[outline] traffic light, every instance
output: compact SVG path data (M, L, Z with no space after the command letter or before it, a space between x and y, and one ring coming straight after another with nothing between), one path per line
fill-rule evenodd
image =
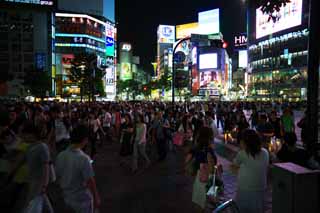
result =
M148 87L147 89L147 86L144 86L143 89L145 91L147 91Z
M223 42L222 48L223 47L225 50L228 46L228 43L227 42Z

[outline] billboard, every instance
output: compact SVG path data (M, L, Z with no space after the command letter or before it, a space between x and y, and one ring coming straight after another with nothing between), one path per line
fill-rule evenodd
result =
M176 38L177 40L180 39L191 36L191 34L197 34L198 29L198 25L199 26L197 22L193 22L195 23L190 23L181 25L177 25L176 28Z
M54 0L3 0L7 2L18 3L33 4L43 5L50 6L52 6L54 4Z
M209 69L217 69L218 67L218 54L216 53L209 53L205 54L200 54L199 57L199 68L200 70Z
M260 8L256 10L256 37L257 39L271 34L277 32L297 26L301 25L302 21L302 6L303 0L291 0L291 2L287 3L285 7L281 7L280 11L273 13L275 14L277 18L276 23L271 20L269 22L269 15L263 13Z
M163 25L159 25L158 30L158 43L169 43L173 44L175 41L175 26Z
M220 32L220 22L219 18L220 10L218 9L213 9L215 10L211 10L198 13L198 21L199 23L198 34L202 34L207 35L212 34L216 34Z
M196 65L195 65L193 66L192 67L192 72L191 70L192 80L192 93L193 95L197 95L198 93L199 87L200 89L199 75Z
M131 64L129 63L121 63L120 78L122 81L131 80L132 78L132 73Z
M247 50L240 50L239 53L239 59L238 57L239 65L238 63L239 68L246 68L248 63L248 57Z
M215 71L203 71L205 72L200 72L200 88L215 88L217 87L219 82L218 81L218 73Z

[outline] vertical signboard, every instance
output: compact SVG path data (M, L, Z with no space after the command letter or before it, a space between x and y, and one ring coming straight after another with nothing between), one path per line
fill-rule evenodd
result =
M165 25L159 25L158 30L158 43L168 43L173 44L175 41L175 26Z

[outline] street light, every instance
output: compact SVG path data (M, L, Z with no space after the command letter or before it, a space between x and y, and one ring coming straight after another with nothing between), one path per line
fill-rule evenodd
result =
M190 40L191 40L191 37L186 37L182 39L177 42L174 47L172 54L173 58L172 56L172 104L174 107L175 101L175 90L174 92L175 86L175 65L174 61L175 55L176 50L179 45L180 44L185 41Z

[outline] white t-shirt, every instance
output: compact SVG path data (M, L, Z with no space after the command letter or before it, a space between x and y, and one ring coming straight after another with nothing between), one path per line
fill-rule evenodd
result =
M81 204L81 202L88 201L93 198L91 193L85 184L91 177L94 177L94 172L92 166L90 162L90 157L85 154L82 150L69 148L67 150L63 151L57 156L56 165L56 170L57 180L61 188L62 188L65 200L71 202L77 202Z
M112 117L110 113L108 112L106 112L103 119L103 127L110 127L111 125Z
M61 119L57 119L56 121L55 119L55 130L56 142L59 142L63 139L69 139L70 137L69 131L67 129L64 123Z
M239 151L239 152L234 160L234 163L240 166L238 177L238 189L249 191L256 191L265 190L267 187L267 171L269 163L269 155L267 150L263 148L262 148L260 153L255 156L255 158L254 158L250 155L249 155L243 150Z

